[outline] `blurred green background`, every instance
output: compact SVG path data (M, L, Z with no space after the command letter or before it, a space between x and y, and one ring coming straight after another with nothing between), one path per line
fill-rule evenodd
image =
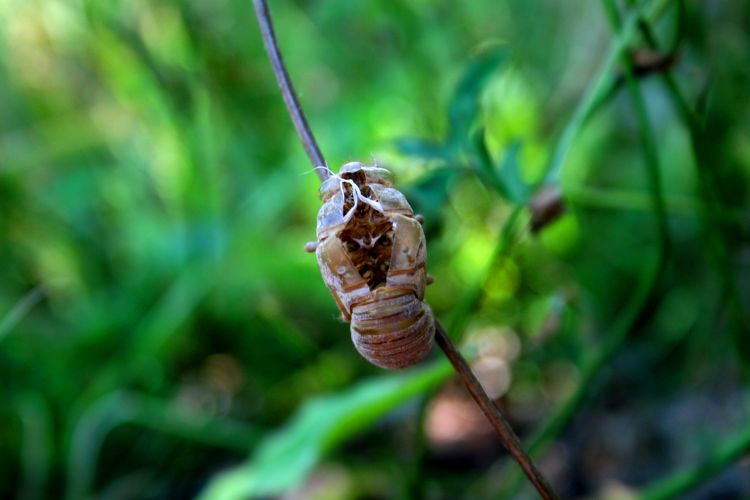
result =
M369 365L355 351L304 242L314 239L318 186L281 101L249 0L78 0L1 0L0 5L0 493L3 498L403 498L534 498L437 351L419 367L392 375ZM475 369L563 497L746 498L750 496L748 369L750 365L750 5L740 1L570 2L543 0L406 1L274 0L270 3L288 66L328 162L335 169L348 160L374 161L395 171L398 186L426 219L430 272L436 279L426 298L455 341L465 346Z

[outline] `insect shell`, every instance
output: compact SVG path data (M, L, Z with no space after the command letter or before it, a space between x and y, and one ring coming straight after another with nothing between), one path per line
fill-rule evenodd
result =
M425 357L431 349L435 328L432 312L424 300L426 280L426 243L423 231L404 195L392 187L390 171L353 162L343 166L337 175L330 176L321 186L320 193L323 204L318 214L316 255L321 274L345 320L351 323L351 336L357 351L371 363L386 369L400 369L413 365Z

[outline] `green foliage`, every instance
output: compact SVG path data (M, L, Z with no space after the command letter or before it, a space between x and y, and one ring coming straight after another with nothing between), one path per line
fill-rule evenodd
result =
M8 1L0 3L0 485L3 498L145 498L228 497L296 493L310 497L498 498L522 492L517 470L464 409L445 362L434 361L400 374L384 374L358 357L304 242L313 239L318 187L284 109L248 1ZM695 498L747 496L747 399L750 317L750 194L749 7L742 2L608 1L573 4L548 0L493 2L347 2L271 1L285 57L323 151L332 166L356 159L390 167L416 211L423 214L429 243L429 303L453 337L478 351L477 370L495 367L485 376L530 450L552 469L562 496L605 497L614 482L634 495L660 499L694 490ZM543 192L562 211L531 232ZM656 71L637 65L674 49L678 57ZM446 443L445 432L458 420L475 422Z
M208 499L226 499L276 495L298 487L326 452L365 429L406 400L432 389L447 378L452 369L445 360L432 366L404 374L392 375L361 382L350 390L336 395L315 398L308 401L286 427L259 445L255 457L247 464L222 474L209 485L202 497Z

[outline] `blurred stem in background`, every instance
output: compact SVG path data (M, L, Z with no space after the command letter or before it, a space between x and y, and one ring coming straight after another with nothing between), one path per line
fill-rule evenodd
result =
M46 498L45 491L49 484L52 467L53 425L51 410L44 399L34 394L28 394L16 402L15 406L20 423L22 440L20 463L22 474L21 486L18 498L22 500L32 500Z
M598 75L579 103L563 130L553 149L545 174L542 180L542 184L556 184L559 180L560 175L566 159L572 148L573 142L587 121L601 104L603 99L610 95L610 87L615 84L614 71L618 62L636 35L639 21L651 22L661 16L669 5L672 0L653 0L638 8L627 17L618 33Z
M522 226L523 218L523 209L522 205L516 205L512 210L503 224L491 254L491 259L479 276L468 288L450 312L447 321L450 331L455 332L459 339L462 337L471 318L471 314L480 306L484 292L490 279L503 259L507 258L524 233Z
M550 443L565 429L591 393L595 381L601 377L603 369L617 352L633 330L645 320L659 302L659 285L667 266L671 245L658 156L654 135L641 89L634 75L628 50L635 35L637 23L641 18L653 19L669 2L654 2L643 13L639 10L630 14L624 26L613 0L602 0L609 21L613 29L616 41L598 82L602 82L611 77L616 61L620 60L625 72L628 92L635 111L641 138L644 164L646 169L655 221L658 244L654 261L639 278L637 287L632 299L623 309L606 333L601 345L588 353L581 364L580 377L574 390L560 405L534 432L527 444L530 454L539 459ZM566 127L562 142L566 146L556 150L548 180L553 180L557 178L573 139L592 113L601 107L594 105L605 88L604 84L597 83L584 100L571 121L575 126L570 133ZM520 483L517 474L509 471L503 496L512 497L517 493Z
M733 463L743 458L750 450L750 426L746 426L739 433L723 442L710 452L705 460L693 468L679 471L649 486L636 496L642 500L666 500L679 497L700 485Z
M4 338L44 297L44 290L40 287L36 287L30 291L25 295L4 315L0 321L0 343Z
M661 74L662 82L675 107L678 111L688 131L695 159L700 196L703 202L699 207L707 246L712 256L717 275L723 282L721 304L728 303L728 309L738 325L738 331L750 332L750 315L742 303L731 253L724 242L731 240L733 234L743 234L747 237L747 223L740 217L728 218L723 216L726 202L721 193L721 184L713 167L716 160L721 157L713 139L709 134L706 105L711 85L710 81L705 84L697 110L691 106L671 71L666 71ZM659 45L651 25L642 17L639 21L639 28L646 43L652 49L659 49ZM683 0L678 1L678 14L682 20L686 7ZM739 343L749 342L741 336Z
M624 315L626 328L613 327L614 334L599 355L591 359L582 370L582 383L543 429L533 437L528 447L533 454L541 452L546 444L564 428L564 424L571 419L582 401L585 388L593 379L627 336L627 332L638 323L636 319L639 308L654 300L648 296L656 290L657 280L663 275L671 247L664 199L654 135L647 113L643 94L634 75L630 59L624 56L623 61L628 89L637 117L644 147L644 159L649 176L653 201L653 209L657 219L659 238L661 242L659 260L655 270L643 281L646 293L637 293L632 305L635 313ZM712 195L713 191L705 167L707 159L701 144L705 142L701 137L699 122L669 69L659 72L666 91L672 98L689 131L695 154L703 201L700 207L703 214L704 227L709 236L709 245L716 257L718 274L726 279L725 291L730 294L731 304L736 313L740 306L729 260L717 231L721 226L721 218L718 214L723 205ZM651 500L672 498L692 489L743 456L750 446L750 434L747 429L709 453L708 460L692 469L678 472L647 488L640 497ZM614 30L621 30L622 23L618 9L613 0L602 0L603 7ZM647 18L638 16L638 25L648 45L653 49L659 48ZM683 3L678 1L678 17L682 18Z

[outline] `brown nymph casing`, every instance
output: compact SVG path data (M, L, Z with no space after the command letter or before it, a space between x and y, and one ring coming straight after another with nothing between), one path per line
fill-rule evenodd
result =
M337 175L332 175L321 186L320 192L323 203L318 215L316 256L323 278L345 320L351 323L352 340L359 353L372 363L385 369L400 369L413 365L425 357L430 352L435 328L432 312L424 300L426 280L426 243L421 224L416 220L412 209L402 193L393 188L388 170L353 162L343 166Z

